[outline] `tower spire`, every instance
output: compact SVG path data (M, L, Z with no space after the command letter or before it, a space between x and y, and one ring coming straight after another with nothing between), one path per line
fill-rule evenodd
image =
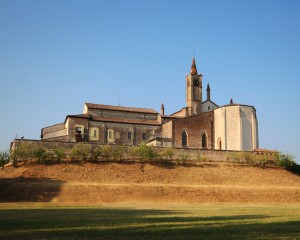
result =
M161 115L164 115L165 107L164 109L164 104L162 102L161 107Z
M210 86L208 82L207 86L207 90L206 88L207 94L207 101L210 101Z
M197 71L195 60L194 55L192 59L191 72L190 70L191 75L197 75L198 74Z

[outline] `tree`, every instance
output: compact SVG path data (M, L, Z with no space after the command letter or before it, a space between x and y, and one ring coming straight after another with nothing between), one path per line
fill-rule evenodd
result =
M25 142L26 143L22 143L18 146L17 146L13 152L14 165L16 165L19 160L22 161L24 161L26 163L29 159L34 157L33 150L34 148L30 145Z
M0 167L1 165L4 169L4 165L8 163L10 159L10 153L9 155L8 151L3 151L1 152L0 153Z

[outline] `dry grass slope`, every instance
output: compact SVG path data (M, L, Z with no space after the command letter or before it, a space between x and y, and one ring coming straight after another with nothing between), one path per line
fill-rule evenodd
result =
M139 202L155 204L160 203L233 203L266 204L281 203L300 204L300 177L280 168L262 168L237 165L230 165L222 163L202 163L197 166L186 166L170 164L128 163L104 163L91 163L79 164L43 165L35 163L28 163L17 168L9 167L0 170L0 202L43 202L63 204L105 204L127 202Z

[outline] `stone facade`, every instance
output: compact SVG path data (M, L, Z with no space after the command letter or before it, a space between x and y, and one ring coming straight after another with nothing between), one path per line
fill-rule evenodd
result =
M65 123L60 123L62 124L58 124L44 128L41 133L43 139L61 140L67 140L67 128L65 127Z
M190 74L186 76L186 101L189 115L191 115L200 114L202 109L201 105L202 99L202 75L198 74L195 62L195 60L193 57L192 64Z
M149 145L181 148L231 150L253 150L258 148L258 122L256 116L256 111L254 107L240 104L231 104L220 107L211 100L211 93L209 83L206 89L207 97L205 101L202 101L202 74L198 73L196 66L195 60L193 57L190 73L186 77L186 107L170 115L165 115L165 109L162 103L159 113L152 109L146 108L139 108L86 103L84 105L82 114L74 115L67 115L64 122L59 124L41 129L41 136L42 140L53 141L63 141L74 142L79 141L106 144L114 144L137 145L144 141Z
M62 135L66 141L76 142L76 135L79 131L83 142L97 142L101 144L117 144L136 145L154 136L157 132L161 132L161 123L157 122L158 113L150 109L143 109L123 107L118 107L85 103L83 114L75 115L68 115L64 123L56 125L58 127L50 127L42 129L42 140L57 140L57 133L61 133L58 131L63 131Z
M251 106L233 104L229 104L231 105L224 106L215 110L214 118L215 126L215 143L216 149L220 150L224 149L235 150L252 150L258 148L258 127L255 108Z

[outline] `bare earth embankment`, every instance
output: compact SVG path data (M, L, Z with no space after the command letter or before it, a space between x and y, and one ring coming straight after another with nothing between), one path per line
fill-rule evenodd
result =
M180 204L195 203L275 204L300 204L300 177L282 169L276 168L263 168L237 165L230 165L222 163L207 163L196 166L187 166L168 164L118 163L99 163L48 165L41 165L34 163L28 163L17 168L11 166L0 170L0 202L4 203L23 202L45 202L57 204L102 204L134 202L140 202L153 204L170 203L176 203Z

